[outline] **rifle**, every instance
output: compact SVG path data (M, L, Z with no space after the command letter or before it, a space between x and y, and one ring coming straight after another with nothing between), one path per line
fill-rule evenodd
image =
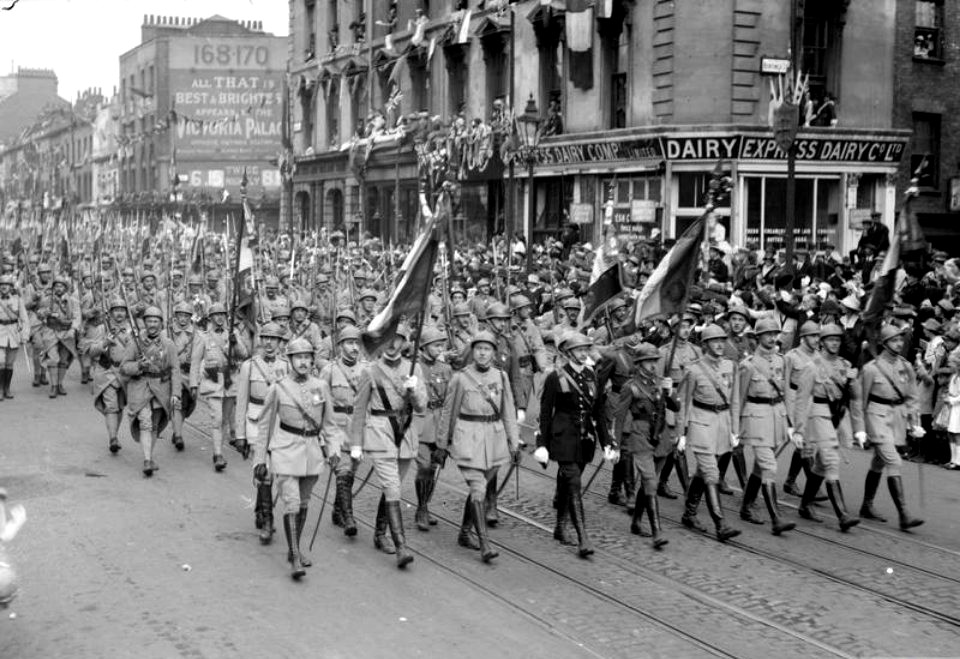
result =
M229 389L232 384L231 372L233 367L233 355L237 342L235 327L236 312L239 301L239 289L238 282L240 257L246 224L245 210L242 210L240 225L237 235L232 273L229 282L230 297L231 301L228 317L228 344L226 354L226 364L224 368L224 388ZM246 203L246 196L247 178L245 168L241 183L241 208L245 209Z
M128 320L131 326L131 334L133 335L139 357L144 355L140 338L140 333L130 305L125 287L122 284L118 286L126 308ZM119 262L115 260L115 267L117 271L118 281L120 281Z

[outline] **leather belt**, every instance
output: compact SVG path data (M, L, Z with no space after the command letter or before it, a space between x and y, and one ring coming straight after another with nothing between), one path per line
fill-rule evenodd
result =
M713 412L721 412L729 410L730 408L729 404L711 404L707 403L694 399L693 402L693 406L701 409Z
M0 320L0 325L11 325L16 324L19 322L16 318L12 320Z
M395 418L399 416L398 411L394 410L370 410L370 415L380 417L391 417Z
M782 396L770 397L747 396L747 402L750 403L764 405L775 405L784 401Z
M168 370L163 372L142 372L140 377L151 378L160 378L165 380L170 378L170 374Z
M813 397L813 402L816 404L830 404L830 399L826 397L816 396Z
M495 422L500 421L500 415L482 415L464 414L462 413L457 416L460 420L476 422Z
M318 435L318 431L290 426L283 422L279 424L281 430L293 434L305 437L314 437Z
M343 406L345 405L333 405L333 411L339 413L352 414L354 411L354 407L351 405Z
M897 406L902 404L905 402L904 399L889 399L879 396L872 394L868 395L868 401L884 405L893 406Z
M427 406L428 409L438 409L443 407L444 401L442 400L438 400L434 401L428 401Z
M800 384L791 382L789 385L790 389L793 390L799 390L799 385Z
M256 397L256 396L252 395L248 396L248 402L254 404L259 405L263 405L265 401L263 398Z
M520 356L518 360L520 367L527 367L531 365L532 361L532 358L529 354L524 356Z

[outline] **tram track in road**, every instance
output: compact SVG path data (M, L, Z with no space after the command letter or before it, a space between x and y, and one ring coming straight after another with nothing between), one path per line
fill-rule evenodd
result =
M896 596L890 593L839 575L831 571L785 555L744 543L742 534L739 538L728 541L728 545L741 549L754 555L810 572L840 585L862 591L885 600L896 605L955 627L960 627L960 617L949 614L928 606ZM908 562L861 549L837 540L827 538L817 533L804 531L798 528L791 532L800 531L803 535L858 554L882 561L886 564L894 563L902 569L948 584L952 587L960 581L956 578L912 565ZM548 472L535 469L526 465L520 465L524 472L554 482L554 477ZM665 514L661 507L661 520L669 522L674 526L689 532L681 523L679 519ZM606 502L606 497L603 493L590 490L588 494L601 498Z

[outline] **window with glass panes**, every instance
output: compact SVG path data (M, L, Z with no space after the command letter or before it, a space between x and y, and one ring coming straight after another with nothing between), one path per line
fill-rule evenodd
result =
M914 56L921 59L941 59L943 55L942 48L943 10L944 12L943 0L916 0L915 7Z
M917 173L919 187L934 189L938 188L940 137L940 115L927 113L913 113L913 134L911 147L911 172Z

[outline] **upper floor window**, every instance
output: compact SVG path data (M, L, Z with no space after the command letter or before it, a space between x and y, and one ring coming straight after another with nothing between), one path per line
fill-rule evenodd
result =
M918 188L938 189L939 183L940 130L941 122L940 114L920 113L913 113L913 134L911 147L911 172L918 172Z
M823 99L828 91L836 93L836 89L840 70L840 43L844 23L843 4L830 0L806 0L802 31L802 60L801 69L805 74L809 74L809 91L812 98Z
M942 43L943 13L944 9L943 0L916 0L915 7L914 57L920 59L943 59Z

